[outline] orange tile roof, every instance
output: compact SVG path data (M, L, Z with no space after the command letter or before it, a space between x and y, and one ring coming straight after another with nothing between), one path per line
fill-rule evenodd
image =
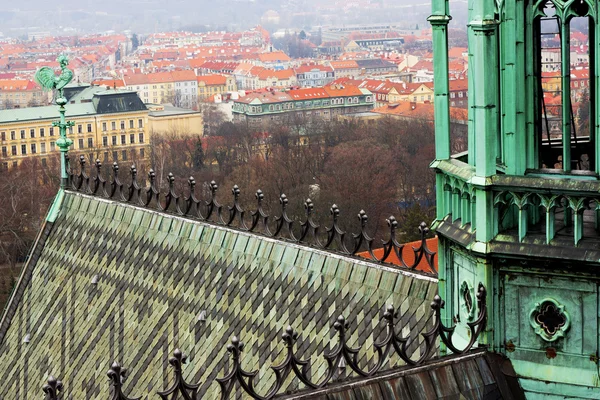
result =
M289 61L291 60L289 56L282 51L273 51L275 52L262 53L258 55L259 60L263 62L278 62Z
M9 79L7 80L0 80L0 91L14 91L33 90L38 89L36 90L41 90L37 84L33 81L20 79L18 80Z
M288 101L295 100L288 92L270 91L266 91L258 93L250 93L243 97L238 100L238 102L244 103L248 104L257 99L263 104L276 103Z
M331 61L330 64L334 69L354 69L358 68L358 64L353 60L349 60L345 61Z
M343 96L356 96L363 95L363 92L357 87L352 86L336 85L328 85L323 88L327 93L330 97Z
M437 255L438 249L438 240L436 236L435 238L426 239L427 248L431 251L436 253L433 259L433 263L435 271L432 270L424 256L415 267L416 270L424 272L437 272L438 268L438 259ZM414 249L419 248L421 241L420 240L412 242L406 243L402 249L401 255L407 266L411 266L416 262ZM401 266L402 264L394 251L391 251L385 262ZM384 248L373 249L374 256L381 260L384 254ZM366 252L357 253L357 256L363 257L371 260L371 256L367 250Z
M424 119L432 121L434 116L434 108L432 104L424 103L426 104L406 101L402 101L394 104L389 104L372 110L373 112L381 114L399 117L414 118Z
M171 71L171 75L174 82L189 81L195 81L197 77L193 70L176 70L175 71Z
M330 97L329 93L323 88L306 88L300 89L291 90L287 93L295 100L312 99L321 98L326 98Z
M257 76L260 80L264 80L272 78L275 78L279 80L287 80L294 76L295 76L294 70L290 69L278 70L263 69L258 72Z
M576 70L571 70L571 74L570 74L572 79L576 79L580 80L585 79L589 79L589 71L588 69L584 69L578 70L580 69L574 69Z
M134 74L126 75L125 74L124 79L125 83L129 86L130 85L141 85L148 84L149 80L148 75L139 73Z
M225 85L227 80L227 77L223 75L213 74L214 75L209 75L197 76L197 81L200 82L204 82L206 86L217 85Z
M147 74L148 79L149 83L168 83L172 82L172 78L171 73L167 72L159 72L155 73L151 73Z
M469 50L465 47L453 47L448 50L448 58L452 59L453 58L463 58L463 54L467 52Z
M463 91L468 89L468 79L457 79L455 80L449 80L449 90L452 91Z
M310 72L316 70L323 72L333 72L333 68L331 66L327 66L318 64L303 64L299 66L294 68L294 70L297 74Z
M99 79L101 80L96 80L91 83L94 85L100 86L117 87L124 87L125 83L120 79L114 79L110 80L106 79L105 80Z

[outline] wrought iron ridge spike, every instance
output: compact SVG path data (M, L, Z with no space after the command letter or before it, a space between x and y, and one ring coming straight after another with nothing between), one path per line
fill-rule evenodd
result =
M415 360L411 359L408 349L417 338L403 337L397 333L396 321L399 315L392 305L388 305L383 313L382 318L386 325L386 334L383 340L373 343L377 359L370 369L364 370L358 364L358 355L362 347L354 348L349 346L347 331L350 325L343 316L339 316L332 326L337 332L337 343L331 352L323 355L327 365L324 378L315 384L309 375L310 361L299 359L293 351L299 335L291 326L287 327L282 335L286 356L282 363L271 367L275 374L275 381L264 396L255 391L255 380L259 370L249 372L242 369L242 353L245 345L234 335L226 351L231 354L233 365L229 373L217 380L221 388L221 400L228 399L236 383L251 397L258 400L269 400L277 396L291 372L306 386L312 388L321 388L331 382L339 368L348 366L356 374L365 377L373 376L385 366L393 350L406 364L416 366L422 364L433 356L437 337L455 354L462 354L472 349L480 334L485 329L487 320L486 289L481 282L478 287L477 302L479 310L478 318L467 324L471 333L469 343L461 350L452 345L452 335L456 327L447 327L442 324L440 311L444 306L444 302L439 295L435 295L431 303L432 315L435 324L427 331L419 334L425 341L425 351Z
M389 229L389 237L382 241L383 252L378 257L373 248L373 239L367 232L368 215L364 210L360 210L358 217L360 224L360 233L351 233L351 243L346 243L346 232L341 229L339 217L341 213L336 203L331 206L330 213L332 220L331 227L326 227L327 237L319 239L320 226L313 221L314 204L310 198L304 201L305 219L300 221L300 232L298 236L293 231L294 220L287 214L288 198L284 193L280 195L281 216L275 216L275 227L273 232L269 226L270 217L263 207L264 194L260 189L256 191L255 197L257 201L256 209L250 212L250 224L246 223L245 215L247 211L242 208L239 200L241 192L237 184L232 188L233 206L222 206L217 199L218 184L213 180L207 185L211 195L208 201L198 200L195 196L196 180L192 177L188 177L189 195L181 199L175 192L175 178L171 172L167 175L168 191L163 195L157 187L156 174L151 168L148 173L149 186L141 187L137 180L137 170L134 164L130 168L131 182L125 190L118 176L119 168L117 162L113 164L113 177L108 186L101 173L102 163L97 159L95 165L97 171L92 189L89 178L85 171L85 156L79 156L80 171L76 178L72 174L71 183L74 190L149 207L153 201L159 211L171 212L226 226L233 226L243 231L255 232L270 237L275 237L347 255L355 256L363 250L372 261L394 263L408 269L418 269L436 275L435 260L436 253L428 247L427 238L429 231L428 225L423 222L419 225L420 239L419 245L410 247L413 253L409 262L404 253L405 245L398 242L396 236L398 222L393 215L386 219Z
M63 390L63 383L55 378L51 375L47 378L47 383L43 385L42 390L45 394L45 400L57 400L60 392Z
M141 400L141 395L140 397L132 398L127 397L122 391L122 386L127 376L127 369L122 367L115 361L111 366L107 373L107 375L110 381L110 385L113 387L111 400Z
M287 237L285 238L295 242L299 242L293 232L293 220L288 216L287 212L287 208L289 200L285 194L281 194L279 200L281 208L281 217L275 217L277 224L276 233L275 231L274 236L280 236L284 237L282 233L284 226L286 233Z
M182 398L186 400L198 400L198 392L199 384L191 384L186 382L183 377L183 366L187 361L187 356L177 349L173 352L173 356L169 358L169 363L174 369L175 380L172 386L162 391L157 392L162 400L174 400Z

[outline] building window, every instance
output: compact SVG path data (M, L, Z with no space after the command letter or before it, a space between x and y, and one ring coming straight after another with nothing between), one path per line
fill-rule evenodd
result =
M134 129L134 120L129 120L129 127L130 129Z
M78 147L79 149L83 149L84 147L84 141L81 137L78 141Z
M93 148L93 138L88 138L88 148Z
M11 146L11 154L14 156L18 155L17 154L17 147L18 146L15 145Z
M107 130L107 126L106 122L103 122L102 125L102 130L105 131Z
M124 145L126 144L126 137L125 135L121 135L121 144Z
M46 153L46 143L41 143L40 146L40 152L42 153Z
M7 148L8 147L4 146L2 148L2 157L7 157L8 155Z
M30 136L31 138L35 138L35 129L30 129Z
M102 139L102 144L104 147L108 146L108 137L106 136L105 135Z
M139 154L140 152L140 157L143 158L145 157L145 151L142 147L142 149L140 149Z
M69 127L69 134L73 134L73 127L71 127L73 126Z
M21 129L20 134L21 139L25 139L26 138L25 131L26 130L22 130Z
M138 142L140 143L144 143L144 133L139 133L139 138Z
M50 151L56 150L55 149L55 142L50 142Z
M135 134L130 134L130 142L131 144L135 143Z
M87 132L90 133L92 132L92 124L89 124L88 122L87 127Z
M111 128L112 130L116 130L116 121L112 121L111 124Z
M113 151L112 153L113 161L118 161L118 153L117 151Z
M0 135L2 141L5 141L6 139L6 132L1 132Z
M50 136L54 136L54 127L50 127L49 130L49 134Z
M30 145L31 149L31 153L34 154L38 153L36 151L36 144L34 143Z
M117 136L112 136L112 145L115 146L117 145Z
M22 146L21 144L21 153L22 155L26 155L27 153L27 147L24 143Z
M16 132L14 131L12 131L10 132L11 140L15 140L16 138Z
M127 160L127 152L128 151L124 150L122 152L122 160L125 161Z
M120 126L121 130L125 130L125 121L121 121L120 124Z
M81 124L80 123L77 127L77 131L79 134L83 133L83 129Z
M142 119L138 119L138 128L143 128L143 121Z
M46 158L42 158L41 160L41 164L43 167L47 167L47 162Z
M45 137L45 130L44 128L40 128L39 133L40 131L40 137Z

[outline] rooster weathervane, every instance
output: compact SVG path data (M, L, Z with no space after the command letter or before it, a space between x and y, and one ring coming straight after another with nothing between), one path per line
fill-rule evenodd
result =
M61 69L61 73L57 76L52 68L46 66L42 67L36 72L35 77L36 82L45 90L49 91L51 90L56 91L56 104L59 106L60 120L52 122L52 126L59 128L60 136L56 143L60 150L61 154L61 189L66 188L68 180L66 160L66 155L73 142L70 138L67 138L67 128L74 125L74 121L66 121L65 117L67 100L64 95L64 87L72 81L73 77L73 72L67 66L69 62L67 56L60 54L57 59Z
M66 103L64 96L64 87L72 81L73 77L73 73L67 66L69 62L67 56L60 54L57 59L61 69L61 73L57 76L52 68L45 66L40 68L35 75L35 79L42 88L49 91L52 90L56 90L58 95L56 101L59 106L63 99Z

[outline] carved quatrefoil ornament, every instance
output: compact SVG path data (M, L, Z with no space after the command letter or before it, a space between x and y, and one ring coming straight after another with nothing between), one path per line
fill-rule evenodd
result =
M570 326L570 316L565 310L564 305L559 304L556 300L548 298L539 303L536 303L534 308L530 313L530 323L536 333L544 340L549 342L553 342L562 337L564 337Z

